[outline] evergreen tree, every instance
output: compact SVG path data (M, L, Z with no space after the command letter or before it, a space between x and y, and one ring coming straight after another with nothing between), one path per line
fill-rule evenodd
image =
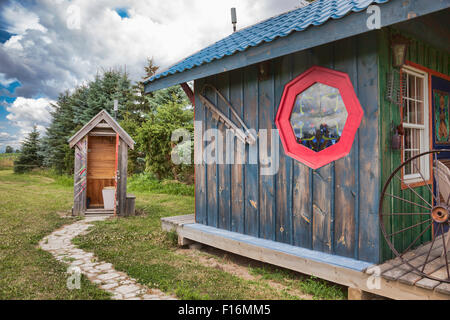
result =
M132 87L134 98L132 102L127 104L125 108L126 116L127 119L136 123L136 127L139 127L146 118L152 117L155 111L154 104L151 104L151 100L153 96L153 93L145 94L145 88L144 81L151 77L155 74L159 67L154 64L153 59L148 58L147 61L148 65L144 67L145 71L145 76Z
M17 161L14 162L14 173L23 173L42 166L43 159L40 153L40 149L41 149L39 137L40 135L35 124L32 130L22 144L21 153Z
M159 106L156 112L154 120L148 118L137 131L137 146L146 156L146 169L154 174L158 179L169 178L173 178L181 181L192 182L193 170L193 165L175 165L171 160L171 153L174 145L171 140L172 132L178 129L183 128L193 133L193 113L192 109L188 109L185 105L170 100L167 104Z
M10 146L6 146L5 151L5 153L13 153L14 151L12 147Z
M43 140L43 150L42 154L44 158L44 165L47 167L52 167L60 174L64 173L69 174L72 172L74 158L73 151L69 147L67 141L76 130L76 124L74 121L74 114L72 106L72 98L68 91L58 97L57 104L52 104L53 110L51 113L52 117L52 121L46 132L46 136Z
M122 120L120 123L122 127L137 143L137 144L134 150L129 150L128 157L128 173L139 173L145 170L145 159L146 153L144 149L139 147L139 142L137 142L137 132L144 122L150 119L154 119L154 115L155 111L154 104L151 104L152 93L148 94L145 94L144 81L148 78L152 77L155 74L159 67L154 64L153 59L147 58L147 66L144 67L145 71L145 76L132 87L132 92L134 99L129 99L122 114Z
M81 92L83 100L76 103L82 107L75 110L75 117L79 124L84 124L97 114L104 109L113 116L114 114L114 100L117 99L119 103L118 121L122 119L122 115L126 108L134 103L134 96L130 79L129 80L128 75L120 70L109 70L103 72L103 74L97 74L94 80L87 85L87 90Z

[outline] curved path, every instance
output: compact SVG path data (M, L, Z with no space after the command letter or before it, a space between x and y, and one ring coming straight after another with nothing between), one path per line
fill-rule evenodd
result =
M86 234L89 228L94 225L89 222L105 220L108 216L92 216L65 226L45 237L39 244L42 249L51 253L58 260L71 265L67 268L75 273L80 272L84 274L90 281L97 284L102 289L113 294L112 299L123 300L172 300L176 298L167 295L156 289L150 289L142 285L137 283L135 279L131 278L125 273L117 271L113 268L112 264L100 261L91 253L86 252L76 247L70 240L81 234Z

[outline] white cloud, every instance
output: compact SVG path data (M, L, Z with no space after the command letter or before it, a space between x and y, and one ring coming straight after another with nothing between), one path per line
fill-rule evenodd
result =
M0 152L3 152L6 147L6 146L10 146L16 149L20 148L20 141L18 140L16 135L11 135L10 133L6 132L0 132Z
M6 141L6 139L10 138L10 134L6 132L0 132L0 141Z
M39 23L39 17L33 12L28 10L18 3L12 2L9 6L5 6L1 16L3 21L7 26L6 31L13 34L20 34L24 33L28 30L38 30L42 32L46 32L48 30Z
M21 83L21 87L16 88L14 94L18 97L14 103L6 106L8 113L7 119L17 128L17 141L21 140L31 129L35 123L42 132L50 121L49 108L50 99L56 99L58 94L93 79L97 72L103 69L126 66L127 71L133 80L140 80L144 75L144 67L148 57L153 57L155 63L163 69L187 56L232 33L230 7L237 7L238 29L291 9L300 4L298 0L223 0L219 1L203 0L164 0L144 1L122 0L39 0L41 1L19 3L11 1L0 7L0 19L7 27L7 31L14 34L10 39L0 46L0 83L10 83L17 80ZM126 7L129 17L123 20L114 9ZM37 96L45 96L50 98L32 99Z
M50 111L53 109L50 104L56 102L45 98L33 99L19 97L9 106L5 108L9 113L6 117L12 124L20 129L19 139L23 138L26 134L30 132L33 126L36 125L38 130L43 134L46 126L50 123L51 119Z
M238 28L242 28L271 16L293 8L299 4L298 0L259 0L224 0L220 1L200 0L141 1L123 0L71 0L42 0L26 7L13 3L3 8L2 16L10 26L9 31L16 34L0 47L0 72L4 73L10 78L17 78L23 86L17 89L18 95L30 98L40 93L55 99L60 92L92 79L99 69L115 67L126 67L132 78L138 81L143 75L143 69L147 57L153 57L156 64L164 68L216 41L232 33L230 7L237 7ZM114 9L127 8L129 17L123 20ZM79 29L67 27L79 20ZM73 10L74 6L80 10Z

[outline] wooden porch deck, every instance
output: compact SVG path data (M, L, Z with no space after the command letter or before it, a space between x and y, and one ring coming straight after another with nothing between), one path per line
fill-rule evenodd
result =
M450 300L450 283L430 279L422 276L413 271L411 267L399 258L395 258L384 263L378 266L380 276L388 281L397 282L412 287L417 287L447 295ZM424 273L440 279L445 279L448 277L445 263L445 257L442 257L443 249L442 236L436 237L436 239L431 252L427 260L428 253L432 243L427 243L404 255L404 259L413 266L421 269L426 261L427 263L424 269ZM448 257L450 259L450 252Z
M323 253L290 245L240 234L210 227L195 223L194 214L162 218L161 223L164 231L177 231L179 244L184 245L196 242L211 246L216 248L253 259L316 277L349 287L349 299L363 299L370 298L370 294L374 294L392 299L415 300L450 300L449 284L441 282L431 283L431 280L417 276L398 259L394 259L378 266L352 259ZM425 261L427 244L415 250L408 258L411 264ZM433 266L439 268L437 253L442 253L442 246L432 251ZM370 284L378 281L379 286L374 288ZM436 272L442 272L441 267Z

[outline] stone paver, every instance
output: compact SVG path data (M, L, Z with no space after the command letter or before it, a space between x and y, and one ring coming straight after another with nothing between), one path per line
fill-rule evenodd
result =
M150 289L138 283L126 274L115 270L111 263L100 261L91 253L87 252L75 247L71 242L72 239L81 234L86 234L93 221L107 220L108 216L91 216L55 231L43 239L39 244L42 249L52 253L57 260L69 264L71 268L79 268L82 273L92 282L99 285L100 288L112 294L112 299L121 300L172 300L176 298L167 295L157 289Z

